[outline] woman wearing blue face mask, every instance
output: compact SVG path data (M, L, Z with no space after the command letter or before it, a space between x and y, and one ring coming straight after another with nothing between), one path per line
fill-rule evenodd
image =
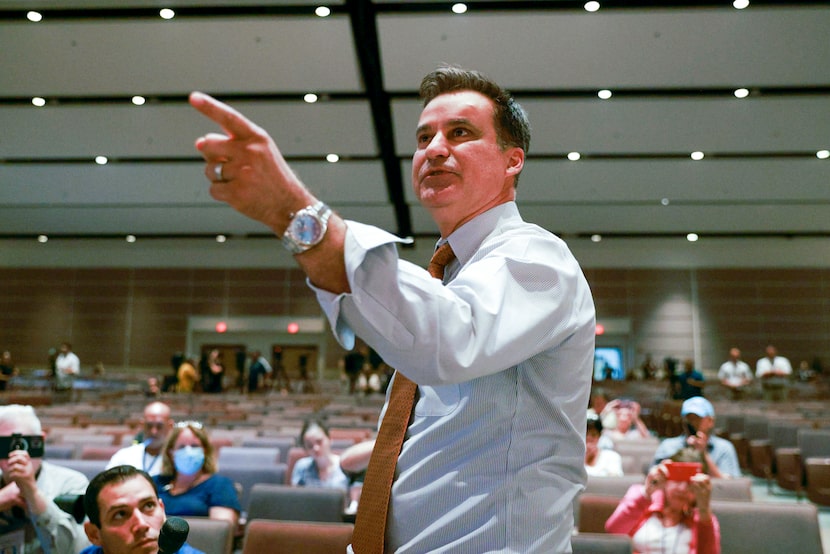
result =
M222 519L230 521L236 527L241 509L237 493L232 481L226 477L218 474L214 449L200 422L185 421L177 424L170 434L165 445L162 473L154 478L159 490L159 496L163 501L167 515L184 516L207 516L213 519Z

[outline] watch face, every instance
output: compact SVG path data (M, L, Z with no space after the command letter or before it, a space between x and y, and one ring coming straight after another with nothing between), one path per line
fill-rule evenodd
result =
M307 245L314 244L322 234L322 227L318 219L308 214L302 214L293 221L292 229L292 233L297 241Z

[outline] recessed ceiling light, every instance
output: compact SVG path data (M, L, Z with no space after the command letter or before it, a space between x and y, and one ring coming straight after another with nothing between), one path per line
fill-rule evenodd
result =
M578 152L571 152L567 154L567 158L571 161L577 161L581 158L581 154Z
M38 22L42 21L43 17L42 14L36 11L29 11L26 16L29 21L34 22Z
M586 11L591 12L595 12L599 10L600 8L600 3L596 1L590 1L586 3L585 2L584 8Z
M95 157L95 163L99 165L106 165L108 162L108 158L105 156L100 155Z
M466 13L467 9L468 9L466 4L462 3L457 3L453 5L451 9L452 9L453 13L460 14Z
M48 240L48 236L46 235L40 234L37 239L39 243L46 243Z
M670 200L667 198L662 198L660 202L662 206L667 206L670 204Z
M698 241L699 237L700 236L696 233L692 232L693 233L688 233L686 237L688 242L694 242Z
M137 240L135 235L130 234L125 237L126 242L131 243L135 243L136 241Z
M131 100L134 105L139 106L144 105L146 101L146 100L143 96L138 95L134 96L133 96Z
M314 103L318 101L318 97L316 94L312 93L306 93L303 98L306 103Z
M173 19L175 17L175 13L173 9L165 8L160 10L159 14L162 19L169 20Z
M217 243L225 243L227 239L226 235L218 234L215 239Z
M748 89L746 88L739 88L734 91L734 96L737 98L742 99L748 97L750 93Z
M327 17L331 14L331 10L329 7L325 6L320 6L315 9L315 14L319 17Z
M694 151L696 152L692 152L690 156L692 160L697 161L702 160L704 157L704 153L700 151Z
M826 159L830 158L830 150L821 150L816 153L817 158L822 159Z
M603 89L603 90L598 91L598 97L601 99L606 100L612 97L612 91L607 89Z
M331 153L326 156L326 160L331 163L337 163L340 159L339 155L332 153Z
M32 104L37 107L41 107L45 106L46 102L45 98L39 97L33 97L32 100Z
M598 234L593 234L591 237L591 241L595 243L601 242L602 238L602 235Z
M733 3L733 7L737 9L744 9L748 7L750 3L749 0L734 0Z

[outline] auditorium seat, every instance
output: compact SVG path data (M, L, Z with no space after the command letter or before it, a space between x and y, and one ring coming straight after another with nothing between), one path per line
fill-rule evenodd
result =
M579 499L579 505L578 514L575 513L575 524L580 533L605 533L605 523L615 510L620 501L620 497L607 495L583 493Z
M243 545L242 554L261 554L265 553L274 554L329 554L344 553L351 542L353 530L353 525L349 523L331 523L263 520L252 520L247 524Z
M285 475L287 466L284 463L276 464L256 466L227 464L221 465L218 472L220 474L227 477L240 487L240 491L239 498L243 511L247 511L248 503L249 505L251 491L255 485L259 483L270 484L284 484Z
M206 554L231 554L233 550L234 532L233 525L230 521L224 520L212 519L205 517L188 516L183 518L188 522L190 529L187 540L190 545Z
M56 465L60 465L80 472L86 476L90 480L105 469L108 460L99 460L65 459L47 460Z
M218 452L217 461L220 469L229 466L267 466L276 465L280 457L279 449L274 447L263 447L225 446Z
M586 533L580 532L572 537L571 542L573 554L631 554L633 551L632 541L627 535L623 535L602 533Z
M801 554L823 554L816 506L805 503L775 503L720 501L712 501L712 510L719 522L721 533L721 549L722 553L755 552L791 552Z
M248 520L259 519L267 519L297 521L342 522L345 507L346 491L341 489L331 488L303 487L294 487L286 485L276 485L259 483L252 486L248 507Z
M830 458L810 457L804 461L806 477L806 493L807 497L810 501L823 506L830 506Z

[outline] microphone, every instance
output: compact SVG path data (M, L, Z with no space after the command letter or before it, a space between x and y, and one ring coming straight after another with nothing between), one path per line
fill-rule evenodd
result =
M164 523L161 528L158 541L159 547L159 554L173 554L179 550L185 542L189 533L189 525L186 520L171 515Z

